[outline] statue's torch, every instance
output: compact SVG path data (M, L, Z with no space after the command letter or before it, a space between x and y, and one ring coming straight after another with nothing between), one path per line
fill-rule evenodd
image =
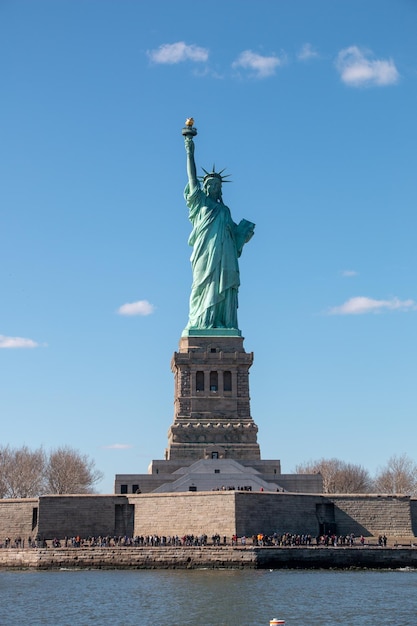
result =
M185 126L182 130L182 135L185 137L191 138L197 135L197 129L193 127L194 123L194 119L192 117L188 118L187 118L185 122Z

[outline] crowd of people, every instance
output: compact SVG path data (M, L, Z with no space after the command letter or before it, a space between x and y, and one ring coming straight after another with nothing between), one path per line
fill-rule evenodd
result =
M305 547L316 546L351 546L355 545L355 537L353 533L346 535L337 535L333 533L326 533L313 537L310 533L300 534L286 532L282 534L274 533L271 535L265 535L261 533L252 538L253 545L264 546L282 546L286 547L301 546Z
M249 545L263 547L303 547L322 546L326 547L333 546L351 547L355 545L365 545L365 537L356 538L353 533L345 535L338 535L331 533L320 534L314 537L309 533L302 534L287 532L281 533L275 532L271 534L258 533L250 537L233 535L230 539L226 536L216 533L209 538L207 534L162 535L154 534L131 537L127 536L89 536L85 538L78 536L67 537L60 539L46 540L38 535L33 538L29 537L26 542L20 536L12 540L7 536L0 544L0 548L48 548L135 547L157 547L172 546L176 547L189 546L228 546ZM387 538L385 534L378 537L378 546L387 547Z

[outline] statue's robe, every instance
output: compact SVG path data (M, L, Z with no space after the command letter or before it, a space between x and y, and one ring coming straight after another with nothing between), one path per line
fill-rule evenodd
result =
M233 222L229 208L221 202L217 202L208 196L199 188L191 194L187 184L184 194L189 211L189 218L193 226L188 242L193 248L191 259L193 279L190 302L188 329L206 329L217 328L238 329L237 317L238 299L238 290L240 283L238 260L244 244L253 236L254 224L245 220L241 221L239 225Z

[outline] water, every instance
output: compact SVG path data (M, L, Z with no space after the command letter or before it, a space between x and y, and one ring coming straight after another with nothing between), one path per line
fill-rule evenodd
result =
M278 570L274 571L202 570L198 571L150 570L79 571L31 572L0 571L0 625L33 626L85 626L89 625L112 626L151 626L168 624L172 626L268 626L272 618L285 619L286 626L337 625L378 626L382 625L409 626L417 624L417 570L391 571L376 571Z

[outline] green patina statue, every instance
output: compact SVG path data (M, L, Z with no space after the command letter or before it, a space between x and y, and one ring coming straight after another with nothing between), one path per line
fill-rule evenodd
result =
M248 242L254 233L255 224L243 219L238 225L232 220L230 210L222 201L222 183L227 182L221 172L217 173L214 167L212 173L204 170L205 174L202 178L202 188L197 176L194 155L195 144L192 138L198 133L193 126L194 120L189 118L183 131L187 160L188 183L185 189L184 194L189 211L189 218L193 226L188 245L194 246L191 258L193 278L190 300L189 321L185 330L229 329L239 334L237 321L238 293L240 282L238 260L241 254L244 244Z

